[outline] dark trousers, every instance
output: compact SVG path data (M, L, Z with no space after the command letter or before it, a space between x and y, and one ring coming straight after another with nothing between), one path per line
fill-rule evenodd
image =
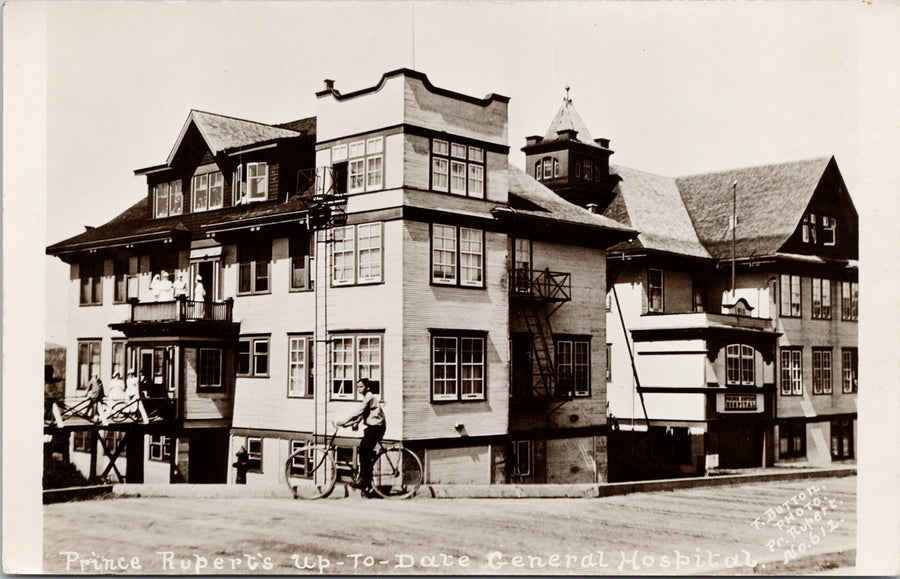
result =
M371 486L374 457L374 449L377 443L383 438L385 431L385 425L365 426L365 428L359 448L360 481L363 488Z

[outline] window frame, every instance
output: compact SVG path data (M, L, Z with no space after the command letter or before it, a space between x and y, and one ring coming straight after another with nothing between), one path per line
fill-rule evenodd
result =
M256 202L268 200L269 176L269 167L267 162L261 161L255 162L248 162L243 165L247 168L244 172L246 175L246 202ZM256 192L254 195L253 187L251 187L251 178L256 186ZM256 174L251 176L251 169L256 169ZM259 172L260 168L264 169L261 175Z
M841 317L842 321L858 321L858 281L841 281Z
M479 331L441 330L432 330L429 335L430 351L430 398L432 403L477 402L483 402L487 400L488 346L487 333ZM480 341L481 347L481 363L464 363L463 341ZM464 378L463 365L481 368L480 378L472 380L472 384L480 384L480 388L475 388L467 394L463 393ZM444 350L453 354L453 360L437 362L435 354L438 340L453 345L452 350ZM437 366L453 369L453 378L438 378L436 370ZM443 388L441 394L436 394L437 379L446 385L452 384L454 390L450 393L448 388Z
M153 194L153 208L154 218L164 218L169 216L170 192L169 183L160 183L153 186L152 190ZM166 207L161 211L163 203Z
M271 335L248 335L238 337L238 344L235 353L235 376L242 378L267 378L270 376L271 366L269 359L271 353L270 344ZM261 373L257 372L257 356L261 357L264 355L266 359L266 373ZM266 342L266 352L263 354L257 354L256 342ZM243 355L247 357L247 371L243 373L241 367ZM243 352L243 344L248 344L246 353Z
M429 276L431 285L438 286L482 289L486 288L485 252L486 236L484 230L440 223L432 223L429 228L430 248ZM476 256L480 258L478 267L465 266L467 270L472 270L480 272L480 281L468 281L463 279L463 255ZM480 233L480 239L474 240L467 240L471 243L477 243L480 247L480 253L463 251L462 235L463 231ZM435 248L435 242L438 229L443 232L453 232L453 238L443 236L439 238L443 241L453 239L453 249ZM435 269L437 265L453 268L453 278L435 278ZM435 259L436 252L446 255L452 256L452 264L438 263Z
M384 223L379 221L336 227L331 230L333 236L339 233L342 235L340 256L349 256L349 263L342 262L340 266L341 273L350 272L350 276L337 279L335 275L339 270L337 260L339 246L337 238L333 237L333 242L328 246L331 253L331 264L329 268L330 283L332 287L376 284L384 282ZM377 269L377 275L362 276L363 261L362 256L364 252L377 254L377 260L373 260L369 265ZM364 239L378 239L378 246L361 247L360 240L360 233L362 229L377 230L377 236L369 236ZM352 232L351 237L346 237L347 232Z
M591 336L564 335L554 336L555 368L558 377L562 374L560 370L564 363L570 369L572 378L572 389L569 394L575 397L583 398L591 396ZM560 348L561 343L571 346L569 357L567 361L561 360L560 351L565 348ZM578 346L582 346L586 355L586 363L578 364ZM579 389L579 376L578 369L579 365L583 370L584 388Z
M163 435L151 434L149 438L148 457L148 461L170 463L175 454L174 449L174 437Z
M328 362L331 370L332 382L329 389L329 398L334 401L359 401L364 398L357 389L357 382L362 378L369 378L371 390L374 394L383 395L384 371L384 333L379 331L359 331L361 332L335 333L331 335L329 341ZM362 360L360 344L364 340L377 340L378 344L377 349L366 349L368 353L376 352L377 361L373 362L371 357L367 361ZM339 365L336 357L337 351L335 347L338 343L349 343L348 357L342 358ZM374 379L372 371L373 367L377 367L378 377ZM338 379L343 383L340 388L336 389ZM361 371L363 366L369 367L366 372ZM336 366L341 365L341 370L338 374Z
M77 342L77 362L78 374L76 380L76 391L86 390L93 374L100 375L100 371L102 360L102 339L79 339ZM82 362L82 348L86 347L87 357L87 362ZM86 371L82 372L82 365L86 364ZM96 348L96 354L93 352ZM96 355L96 364L94 361Z
M607 383L612 382L612 343L606 343L606 379Z
M837 232L836 223L837 221L835 217L824 215L822 217L822 242L823 246L831 247L836 246L836 236Z
M852 394L858 392L858 348L841 348L841 368L842 394Z
M237 296L272 294L272 240L267 238L237 246ZM248 272L249 289L242 289L244 270ZM265 289L259 289L260 281L265 279ZM263 264L265 276L260 276Z
M802 347L797 346L795 347L785 347L780 349L779 360L779 370L780 392L782 396L803 396L803 356ZM785 388L786 384L789 388Z
M116 365L116 360L118 356L121 361L120 365L121 367L118 371L120 373L120 377L124 380L127 375L126 341L125 338L113 338L111 341L111 370L110 375L111 377L117 372ZM117 357L117 350L119 350L119 354Z
M756 375L755 366L756 351L753 347L746 344L737 343L726 345L726 385L731 386L747 385L752 386L756 384L755 379Z
M824 319L828 320L832 319L831 280L826 278L811 278L812 292L812 298L811 317L814 319Z
M452 138L430 138L430 157L429 168L430 190L447 193L454 195L478 199L484 199L486 195L486 149L482 146L466 144L464 140Z
M779 423L778 452L779 458L801 458L806 457L806 426L804 422L795 420ZM783 441L787 441L787 450L783 450ZM799 441L799 446L796 442Z
M512 467L510 474L511 477L528 477L532 475L533 455L533 448L531 440L513 440L510 444L510 460ZM522 458L525 458L526 469L522 469Z
M825 347L812 347L812 387L814 395L831 395L833 392L833 362L832 349Z
M664 270L659 268L648 268L647 281L647 309L648 313L665 313L665 301L664 297L665 281ZM654 308L654 293L658 293L659 299L659 303L658 307ZM653 280L654 273L658 273L659 277L659 282L658 286L654 285Z
M222 348L215 348L197 347L197 392L218 392L224 390L225 385L224 368L224 364L225 356ZM218 376L218 383L208 383L204 382L204 378L209 378L206 375L207 367L204 363L204 352L206 352L206 356L210 356L214 352L218 357L217 367L215 370Z
M258 473L263 473L264 440L262 437L252 436L247 436L245 439L245 445L244 447L247 452L247 472ZM253 447L258 444L258 451L252 449Z
M79 263L79 306L98 306L103 304L103 284L105 260L99 259L97 260L83 261Z
M316 238L314 233L310 233L305 240L301 237L291 237L289 241L289 256L291 261L290 268L289 290L293 292L312 291L314 288L314 273L313 269ZM299 275L302 279L301 285L295 285L295 279ZM297 267L298 259L303 261L303 267Z
M93 431L75 430L72 432L73 438L73 452L90 453L91 451L91 446L93 439Z
M286 394L287 398L311 398L315 395L314 374L314 368L315 356L313 335L307 334L288 334L288 356L287 389ZM299 389L293 389L293 370L296 365L301 369L302 382ZM298 352L302 352L302 361L297 361L293 355ZM300 348L295 348L295 343L301 344Z
M790 274L780 274L779 279L780 288L779 295L779 315L783 318L802 318L802 276ZM798 298L795 303L794 297Z

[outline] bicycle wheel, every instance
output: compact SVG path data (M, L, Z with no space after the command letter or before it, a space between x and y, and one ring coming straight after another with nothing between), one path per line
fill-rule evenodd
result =
M336 466L331 453L323 446L307 445L300 448L291 454L285 464L285 476L288 487L292 491L294 498L303 499L315 499L328 497L334 488L337 476Z
M383 498L399 498L403 499L412 497L423 482L423 468L420 459L411 451L405 448L386 448L377 454L373 468L372 489Z

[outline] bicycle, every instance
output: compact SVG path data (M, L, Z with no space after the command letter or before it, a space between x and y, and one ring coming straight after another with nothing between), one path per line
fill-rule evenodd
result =
M325 444L307 443L291 453L285 464L285 476L287 484L294 497L300 499L313 499L326 498L332 493L337 481L337 462L335 458L337 448L334 444L339 428L333 423L335 429ZM423 482L423 466L418 456L403 446L384 446L380 440L376 446L372 477L372 489L379 497L386 498L405 499L414 496ZM348 465L355 478L358 470L352 465Z

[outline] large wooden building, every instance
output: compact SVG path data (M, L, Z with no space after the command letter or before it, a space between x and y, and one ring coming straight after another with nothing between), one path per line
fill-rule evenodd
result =
M316 117L274 126L192 110L165 163L135 172L147 179L147 195L110 222L48 247L48 253L71 263L67 398L84 396L90 377L135 371L156 393L150 419L106 425L74 419L55 426L72 430L72 458L85 472L111 474L97 448L127 453L126 464L113 470L128 482L232 482L232 459L242 446L248 453L248 484L277 483L291 449L325 432L358 404L357 379L372 379L385 403L388 441L401 441L422 457L428 483L599 482L607 479L606 313L601 307L606 290L605 248L635 237L632 229L556 194L531 176L508 165L508 98L497 95L477 98L434 87L423 74L405 68L385 74L378 85L342 95L330 80L318 94ZM156 275L187 279L187 295L177 297L154 281ZM354 461L358 432L338 438L340 461Z
M531 175L564 196L641 232L607 252L607 385L611 422L617 429L609 440L610 480L705 473L708 468L764 467L777 461L807 461L816 465L855 458L857 396L858 216L833 157L684 177L670 178L609 164L609 139L592 139L570 99L566 98L543 138L531 137L523 149Z

